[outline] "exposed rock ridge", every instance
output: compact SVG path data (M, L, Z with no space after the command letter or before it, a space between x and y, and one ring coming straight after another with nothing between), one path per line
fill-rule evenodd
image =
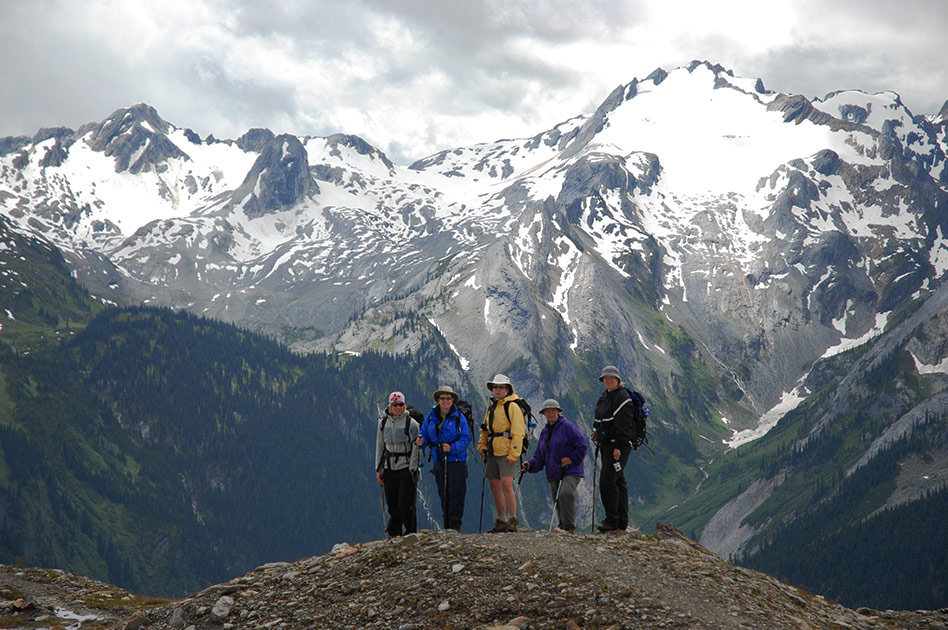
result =
M229 582L211 586L187 598L166 603L136 597L100 583L56 571L0 567L0 608L13 612L20 627L47 625L69 621L55 616L56 602L84 603L82 614L99 615L102 619L83 622L82 627L211 629L264 628L635 628L944 628L948 622L948 610L907 612L850 610L782 583L774 578L726 563L672 527L660 524L651 538L637 531L610 535L533 531L497 535L424 532L400 538L354 545L339 543L330 554L296 561L269 563ZM31 596L35 605L31 611L16 606L24 603Z

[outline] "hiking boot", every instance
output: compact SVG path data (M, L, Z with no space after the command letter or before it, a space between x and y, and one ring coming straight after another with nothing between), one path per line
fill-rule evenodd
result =
M610 522L604 520L597 528L599 532L612 532L617 530L616 526Z
M487 531L490 533L496 533L505 532L509 531L508 523L501 519L497 519L493 528Z
M508 527L507 531L516 532L519 526L518 519L514 516L510 516L507 522Z

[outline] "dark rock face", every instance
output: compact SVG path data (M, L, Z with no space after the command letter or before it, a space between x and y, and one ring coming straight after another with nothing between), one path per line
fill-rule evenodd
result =
M53 128L42 128L36 133L32 139L32 143L35 145L51 138L64 139L73 134L73 130L65 127L55 127Z
M243 203L244 213L250 218L255 218L271 212L285 209L320 191L310 171L307 153L299 139L294 136L283 134L272 139L263 146L259 156L242 184L233 194L233 205Z
M7 137L0 138L0 156L7 155L17 150L30 143L31 141L30 137L26 136L9 136Z
M265 146L273 140L274 135L269 129L261 128L254 128L249 130L237 140L237 146L245 151L249 151L258 152L262 151Z
M172 158L190 158L165 135L171 126L160 118L153 107L143 104L139 104L130 108L118 110L96 128L90 142L92 149L115 158L115 172L127 171L133 174L150 171L158 164Z

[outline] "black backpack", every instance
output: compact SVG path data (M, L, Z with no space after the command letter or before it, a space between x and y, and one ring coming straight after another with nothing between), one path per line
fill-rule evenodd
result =
M633 441L633 449L635 450L644 443L648 444L647 427L647 422L649 411L644 398L640 393L634 390L627 388L633 405L633 416L635 431L635 435Z
M472 439L472 443L476 443L474 429L474 422L473 409L471 404L464 400L460 400L455 404L459 410L467 419L469 429Z
M517 397L514 401L507 401L504 405L504 412L509 420L509 405L515 401L520 408L524 417L525 425L525 433L522 446L521 457L526 453L529 447L529 437L530 433L537 425L536 420L532 413L532 409L525 399ZM492 401L489 411L489 425L481 424L481 430L488 432L488 448L491 455L493 454L492 447L492 438L502 436L510 438L509 431L498 433L493 432L493 425L494 411L496 407L497 401Z

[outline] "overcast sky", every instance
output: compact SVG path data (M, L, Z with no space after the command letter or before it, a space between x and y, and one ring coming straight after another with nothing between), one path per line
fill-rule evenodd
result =
M615 0L310 0L0 0L0 135L32 135L40 126L77 126L106 118L112 111L141 101L154 106L163 118L178 127L190 127L202 137L237 138L252 126L301 135L358 134L402 165L446 148L505 138L533 136L572 116L593 111L616 86L647 76L656 66L671 70L696 58L718 63L742 77L761 78L768 89L819 98L834 90L896 91L913 114L936 114L948 97L948 3L944 0Z

